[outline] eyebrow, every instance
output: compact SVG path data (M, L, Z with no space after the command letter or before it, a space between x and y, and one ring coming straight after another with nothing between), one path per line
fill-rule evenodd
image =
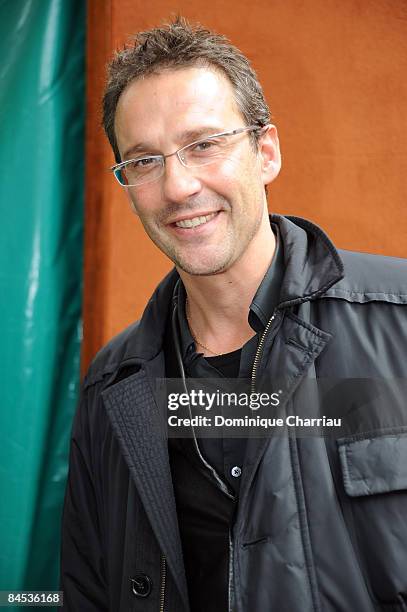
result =
M178 142L184 143L186 145L200 139L200 138L225 131L224 129L218 126L206 126L187 130L181 133L177 139ZM139 154L148 155L161 155L161 152L153 152L154 150L150 145L141 142L134 145L127 150L126 151L123 156L123 160L129 159L132 156Z

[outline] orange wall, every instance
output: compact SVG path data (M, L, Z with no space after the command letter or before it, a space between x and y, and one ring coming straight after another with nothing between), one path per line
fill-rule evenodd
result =
M178 12L190 19L227 35L252 61L262 83L279 131L283 155L283 171L269 191L270 211L304 216L320 224L340 247L407 257L406 174L407 168L407 3L403 0L260 0L256 2L224 0L217 4L194 0L174 2L158 0L150 4L140 0L88 0L88 90L84 327L83 366L87 365L92 355L113 335L139 316L151 292L170 265L145 236L139 221L131 212L124 194L107 170L114 160L100 127L100 101L103 87L105 62L114 49L122 46L134 32L159 24Z

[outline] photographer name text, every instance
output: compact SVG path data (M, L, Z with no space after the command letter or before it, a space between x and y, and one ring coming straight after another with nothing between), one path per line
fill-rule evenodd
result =
M252 427L270 429L268 428L285 427L341 427L342 423L341 418L328 418L324 416L317 418L302 418L297 415L289 415L284 418L265 418L258 416L248 416L232 418L227 418L221 415L210 416L198 415L191 418L174 415L168 416L168 425L171 427L201 427L205 428L216 427L224 427L243 428Z

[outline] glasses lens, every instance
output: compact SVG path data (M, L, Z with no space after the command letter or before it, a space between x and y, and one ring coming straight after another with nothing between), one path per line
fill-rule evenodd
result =
M207 139L196 142L183 149L182 154L183 160L185 165L191 167L195 167L212 163L225 156L226 151L233 143L233 139L228 135L222 135L224 136L208 137Z
M158 157L150 157L130 161L120 168L115 170L115 176L122 186L135 186L155 180L161 176L163 168L162 160Z

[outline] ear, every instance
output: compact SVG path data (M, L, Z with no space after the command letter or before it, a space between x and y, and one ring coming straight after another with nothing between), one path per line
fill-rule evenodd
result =
M281 167L281 156L277 131L276 127L271 123L260 137L258 145L261 165L261 172L264 185L271 183L276 178L280 171Z

